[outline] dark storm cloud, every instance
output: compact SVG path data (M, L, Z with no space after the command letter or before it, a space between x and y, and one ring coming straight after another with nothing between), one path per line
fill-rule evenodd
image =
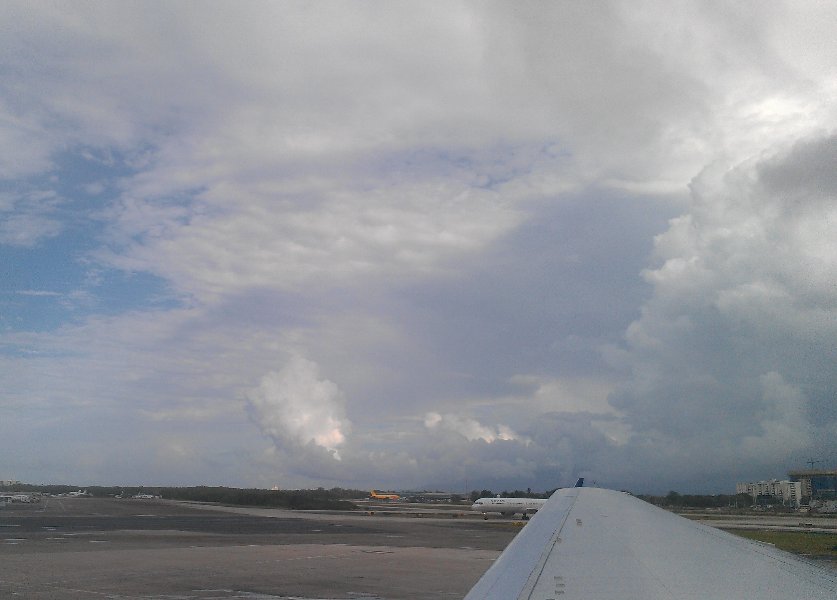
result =
M726 173L707 171L693 183L693 201L688 213L672 222L671 228L657 240L659 267L645 276L655 286L654 296L644 305L642 317L629 327L627 359L633 379L610 398L634 430L635 437L626 450L639 450L650 438L671 451L654 462L667 471L683 466L686 452L701 452L708 483L728 478L742 463L763 474L768 464L778 471L800 465L805 454L833 456L837 448L829 438L837 427L837 412L834 408L837 382L834 375L837 291L833 284L837 260L834 232L834 180L832 171L821 167L834 156L835 137L809 139L762 160L746 163Z

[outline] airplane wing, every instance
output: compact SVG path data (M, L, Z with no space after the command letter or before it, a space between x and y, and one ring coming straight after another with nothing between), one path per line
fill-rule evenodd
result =
M826 568L759 542L754 542L678 516L624 493L604 489L580 488L558 489L517 536L466 596L465 600L566 600L581 599L658 600L698 600L756 598L763 600L797 598L834 600L837 596L837 569Z

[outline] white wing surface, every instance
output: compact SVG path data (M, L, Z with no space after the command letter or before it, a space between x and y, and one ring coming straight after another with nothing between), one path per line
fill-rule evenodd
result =
M556 491L471 590L464 600L577 600L617 599L622 600L700 600L758 598L762 600L797 598L834 600L837 596L837 570L818 565L759 542L754 542L678 516L624 493L595 488L568 488Z

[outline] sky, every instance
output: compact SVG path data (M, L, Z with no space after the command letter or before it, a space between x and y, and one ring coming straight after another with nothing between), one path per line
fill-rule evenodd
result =
M735 482L785 477L789 468L837 466L837 43L837 3L777 2L3 2L0 6L0 479L85 485L202 485L471 490L554 489L583 476L601 486L638 492L734 493Z

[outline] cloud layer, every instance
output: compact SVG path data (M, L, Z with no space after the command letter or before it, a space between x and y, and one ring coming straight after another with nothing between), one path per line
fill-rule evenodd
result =
M810 457L837 461L834 363L837 160L837 46L830 25L837 17L833 5L642 3L557 4L259 3L41 5L9 2L0 9L0 352L0 452L12 458L10 478L83 482L216 483L243 485L350 485L362 487L555 487L585 475L605 485L645 491L729 491L737 478L777 477Z

